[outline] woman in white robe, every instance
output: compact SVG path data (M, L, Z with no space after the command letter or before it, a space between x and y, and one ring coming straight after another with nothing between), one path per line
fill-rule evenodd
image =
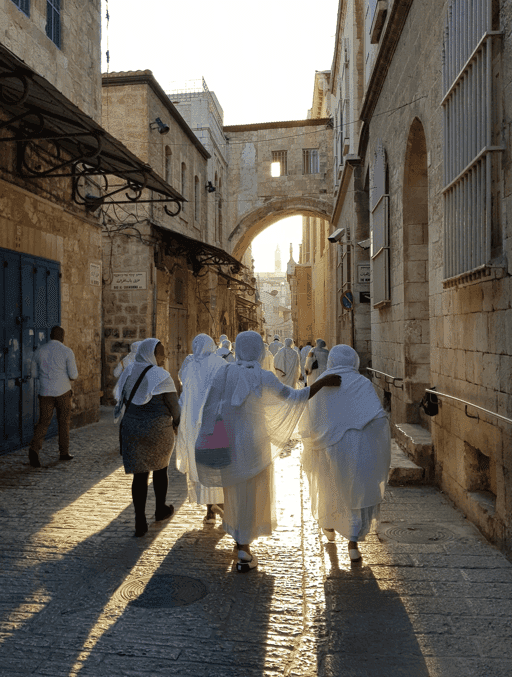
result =
M216 354L222 358L225 362L230 363L235 362L235 357L232 351L232 345L230 341L226 339L222 342L221 347L217 349Z
M294 347L293 339L287 337L284 347L277 352L274 358L274 364L278 378L282 383L296 389L301 372L300 365L300 359L298 354Z
M357 543L365 540L366 535L377 528L381 503L383 499L389 472L391 453L391 444L388 418L370 381L359 373L359 357L353 349L346 345L336 345L330 352L326 371L322 377L338 373L342 379L342 387L336 390L324 390L310 402L300 423L300 429L304 444L302 463L308 477L313 514L329 540L334 540L336 531L347 539L350 559L355 562L361 558Z
M316 381L326 370L329 351L326 347L325 341L321 339L317 339L315 348L310 351L305 362L305 373L307 377L307 385L310 385ZM317 367L313 368L316 361Z
M226 340L229 340L227 336L228 335L223 334L219 337L218 344L218 348L222 347L222 343Z
M120 361L116 367L113 372L114 377L119 378L122 373L127 367L135 362L136 355L138 348L142 341L136 341L131 344L130 348L130 352Z
M276 374L275 366L274 361L274 357L270 351L268 345L268 343L264 342L264 353L262 358L260 361L261 366L265 370L271 371L272 373Z
M187 474L188 497L189 502L207 506L207 512L204 520L208 523L215 523L217 513L221 515L224 501L222 488L216 487L205 487L199 483L195 460L195 444L200 427L203 407L215 374L226 366L226 362L215 353L215 342L211 337L205 334L199 334L192 341L193 354L188 356L184 361L179 373L179 378L182 385L182 391L179 403L181 408L181 418L176 447L176 464L179 471Z
M260 335L252 330L237 335L237 361L216 374L204 407L201 430L196 443L196 463L199 481L206 486L224 487L224 510L223 529L236 540L238 551L237 571L246 571L257 566L257 557L251 553L250 545L257 537L270 535L276 524L274 490L273 461L289 440L309 398L325 385L339 385L341 378L334 376L321 381L310 388L295 390L280 383L275 375L261 368L260 361L263 356L263 341ZM226 448L208 454L206 450L219 418L223 423L227 437Z

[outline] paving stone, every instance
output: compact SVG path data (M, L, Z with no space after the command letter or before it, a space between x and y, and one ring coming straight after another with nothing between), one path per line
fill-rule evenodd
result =
M170 469L169 501L175 505L176 515L164 523L152 523L145 538L133 539L133 510L130 491L131 477L124 474L118 452L117 429L111 422L111 410L105 409L100 423L71 432L72 464L56 462L57 440L46 442L41 455L45 468L39 471L28 466L25 449L0 458L0 676L97 677L156 676L197 677L317 677L395 677L510 676L512 565L477 533L439 490L424 486L393 487L386 493L382 527L432 523L453 533L451 540L441 543L403 543L372 533L361 546L363 563L351 565L344 538L328 544L311 513L307 482L300 468L300 445L290 443L290 454L275 463L279 525L272 537L259 539L253 546L261 562L259 569L241 577L234 570L236 551L220 525L203 525L204 509L187 502L185 477ZM208 590L207 596L185 607L143 608L123 596L125 587L171 574L200 579ZM154 497L150 487L147 510L148 517L154 513Z

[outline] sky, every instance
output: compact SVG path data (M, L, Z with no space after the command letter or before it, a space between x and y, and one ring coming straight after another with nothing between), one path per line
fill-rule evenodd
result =
M150 69L165 91L181 89L190 81L204 78L210 90L215 93L223 109L225 125L305 119L312 102L315 70L328 70L332 63L338 4L338 0L259 0L252 2L241 0L187 0L102 0L102 72ZM290 217L296 219L298 239L290 240L289 228L276 223L255 239L253 249L257 271L273 271L275 246L259 247L257 240L265 237L279 245L287 261L290 242L301 242L301 217ZM108 49L110 57L108 65L105 56ZM105 19L108 8L109 22Z

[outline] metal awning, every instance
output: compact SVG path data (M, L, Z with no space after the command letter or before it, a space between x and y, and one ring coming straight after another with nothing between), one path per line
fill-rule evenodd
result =
M222 271L222 267L226 266L231 273L235 275L240 273L245 267L241 262L223 250L214 246L157 225L152 223L153 228L161 237L165 253L174 257L184 257L191 268L194 275L197 277L201 275L203 268L208 267L214 268L218 274L228 278L231 277ZM246 284L238 280L231 278L238 284Z
M109 202L121 203L164 202L167 213L173 216L178 214L185 199L153 170L151 166L143 162L119 141L72 103L51 84L4 47L0 45L0 143L17 142L17 174L26 179L41 179L55 177L71 177L73 181L73 199L78 203L97 209L107 197ZM95 176L103 177L104 190L101 195L89 195L81 189L86 179ZM109 186L108 175L122 178L123 183ZM150 199L142 194L146 188L159 196L155 199ZM174 211L167 210L168 203L175 203Z

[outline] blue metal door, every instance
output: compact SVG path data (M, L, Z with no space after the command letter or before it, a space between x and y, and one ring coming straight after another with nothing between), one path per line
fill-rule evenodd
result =
M31 377L31 360L37 347L48 340L51 327L60 323L60 300L59 263L6 250L0 248L0 455L27 445L30 441L38 415L37 385ZM57 428L55 415L48 431L48 437L56 434Z

